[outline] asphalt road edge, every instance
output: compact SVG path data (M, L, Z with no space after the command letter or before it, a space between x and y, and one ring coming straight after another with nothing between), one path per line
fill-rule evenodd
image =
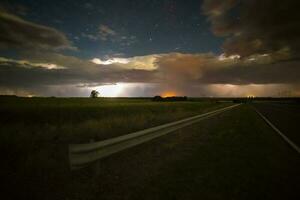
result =
M253 106L252 106L253 108L260 117L273 129L276 133L280 135L283 140L293 149L300 155L300 148L294 143L286 136L273 124L260 112Z

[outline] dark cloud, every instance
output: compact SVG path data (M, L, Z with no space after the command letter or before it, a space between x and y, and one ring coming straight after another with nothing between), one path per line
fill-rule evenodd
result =
M239 24L237 20L233 20L235 19L227 14L231 11L233 7L237 5L237 0L206 0L203 2L202 9L204 13L204 14L208 16L208 20L211 22L212 26L212 30L215 35L220 36L225 36L230 34L236 31L238 24Z
M215 34L219 36L226 36L227 39L223 46L224 50L227 55L237 54L243 57L246 57L255 54L263 54L281 51L284 49L290 51L291 57L299 57L300 43L300 17L299 13L300 1L288 0L283 1L279 0L226 0L205 0L203 7L203 11L208 17L212 25L212 29Z
M278 84L285 83L292 84L300 82L299 78L300 70L299 66L300 60L277 61L277 60L269 55L256 56L246 59L242 59L235 57L228 57L216 56L212 54L186 54L172 53L174 54L169 54L159 57L157 61L158 69L162 78L162 80L171 85L188 85L211 84L234 84L238 85L255 84Z
M243 85L219 84L204 84L183 88L181 89L185 89L181 91L175 89L171 87L163 87L158 84L136 84L127 86L125 86L125 90L119 96L128 96L132 97L143 96L147 96L151 97L155 95L162 95L168 92L171 92L177 95L185 95L191 97L226 97L242 97L251 95L260 96L276 96L288 95L300 96L300 85L278 84L273 84L261 85L257 84Z
M81 85L92 86L108 84L113 84L117 82L144 82L142 81L150 82L154 80L153 73L146 70L129 69L125 69L115 65L106 66L102 65L97 65L89 61L81 60L75 57L58 54L52 54L43 54L46 59L38 56L39 59L32 59L31 61L21 60L15 60L0 58L0 86L3 88L19 88L25 90L37 90L41 88L58 86L63 87L69 85L77 85L81 87L83 86Z
M226 96L243 95L254 92L271 95L276 93L278 89L284 90L291 88L298 96L300 89L300 53L300 15L298 14L299 2L291 0L282 1L276 0L205 0L202 8L212 25L212 32L219 37L226 37L223 45L224 53L220 56L210 53L187 54L177 53L155 54L125 58L113 57L105 60L97 58L86 60L80 58L42 50L53 50L65 48L73 48L71 43L62 32L55 29L32 23L24 20L19 17L0 11L0 48L30 49L30 51L22 51L18 56L20 60L9 59L0 57L0 93L14 91L20 94L29 94L31 90L44 95L58 94L81 95L86 93L84 88L90 88L108 84L123 83L140 83L130 87L122 96L139 96L139 94L149 96L159 94L165 91L173 91L178 94L196 96L217 96L217 94ZM101 25L95 35L82 33L82 37L88 38L93 41L119 42L120 46L133 44L137 37L122 34L105 25Z
M300 62L298 61L289 61L285 62L279 62L271 64L255 64L239 63L227 68L220 68L217 70L208 71L202 79L201 82L205 83L232 84L237 85L260 84L299 84L300 82L299 78L300 70L299 66Z
M17 16L0 10L0 48L4 48L25 49L41 49L45 50L68 49L74 49L71 43L63 33L53 28L33 23L25 20Z
M274 61L275 58L269 55L255 56L245 59L235 57L217 56L213 54L185 54L175 53L156 55L131 59L138 62L131 66L132 61L126 64L122 63L114 63L106 65L100 64L96 64L88 60L83 60L75 57L54 53L42 54L36 53L31 55L30 60L13 60L0 58L0 86L8 88L17 88L40 90L39 88L52 87L52 91L57 86L66 87L69 85L76 85L81 88L88 87L95 87L99 85L113 84L118 82L129 83L147 83L160 85L161 90L154 89L153 91L159 91L172 90L178 93L193 93L202 95L197 92L197 88L202 88L201 91L204 92L203 86L218 84L228 84L244 86L254 84L264 85L275 84L299 85L300 81L298 76L300 73L299 60ZM143 62L154 65L151 68L137 69L136 64Z
M106 25L100 25L99 30L99 36L101 40L106 41L108 38L113 37L118 34L112 29Z

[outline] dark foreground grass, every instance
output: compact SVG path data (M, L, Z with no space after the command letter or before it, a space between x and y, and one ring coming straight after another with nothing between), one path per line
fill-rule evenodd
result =
M2 180L6 185L5 191L9 192L11 196L20 197L27 199L65 199L69 197L71 193L80 193L80 198L88 200L90 196L85 192L85 187L94 188L89 184L85 183L81 183L81 178L76 179L70 171L68 165L67 144L72 143L87 142L91 139L100 140L124 134L180 119L226 106L230 106L230 103L216 103L207 101L203 102L153 102L148 99L87 99L33 98L0 98L0 112L1 116L0 123L0 148L2 162L0 170ZM78 197L71 195L71 199L75 199ZM95 193L91 193L92 197ZM80 174L81 177L85 174Z
M299 169L300 165L299 155L295 152L275 133L265 123L247 104L240 107L186 128L107 158L100 162L100 172L97 177L93 172L93 167L75 172L69 177L72 181L61 189L54 190L52 198L57 198L59 194L70 199L174 199L214 199L218 200L231 199L245 199L249 200L258 199L300 199L300 173ZM41 197L50 197L46 195Z

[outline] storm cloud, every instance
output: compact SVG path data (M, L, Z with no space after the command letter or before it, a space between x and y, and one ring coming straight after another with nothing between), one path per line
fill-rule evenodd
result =
M11 48L16 49L41 49L46 50L69 49L75 49L65 35L65 34L53 28L33 23L25 20L15 15L0 10L0 48L5 49Z
M27 21L15 15L0 10L0 49L20 49L18 58L0 57L0 94L27 94L34 93L44 95L56 94L61 95L85 95L84 88L92 88L108 84L125 83L131 84L124 96L150 96L160 94L166 91L173 91L177 94L194 96L225 95L243 95L250 92L270 95L274 94L279 90L292 89L298 96L300 89L300 54L300 15L298 14L299 2L290 0L283 1L275 0L205 0L202 6L202 11L206 16L216 37L224 37L223 52L219 54L209 52L205 53L181 53L175 52L150 54L141 56L121 57L111 57L106 60L100 57L82 58L65 54L57 50L66 49L75 49L64 33L56 29ZM109 37L114 37L118 34L107 26L102 26L101 33L103 37L101 41L109 42Z
M126 63L96 64L90 60L83 60L76 57L62 55L55 53L41 54L31 54L31 60L18 60L0 59L0 85L9 88L21 87L25 89L29 89L40 90L37 88L58 86L77 85L81 87L92 87L120 82L127 83L143 83L156 84L160 85L160 90L152 90L153 94L165 90L173 90L179 93L185 94L198 89L206 85L229 84L233 85L268 84L278 84L299 85L300 83L298 76L300 74L299 61L295 60L283 61L279 62L270 56L259 56L243 59L236 57L232 57L218 56L210 53L206 54L186 54L174 53L155 55L144 57L126 58L134 61ZM136 69L136 64L132 65L137 59L139 64L144 61L149 64L150 59L152 63L150 69Z
M215 35L226 37L226 41L223 45L224 52L228 55L238 54L243 57L250 56L254 54L269 54L284 51L290 55L290 57L299 57L300 39L300 18L299 11L300 1L288 0L283 1L279 0L225 0L205 0L203 7L203 11L207 16L212 25L212 30Z

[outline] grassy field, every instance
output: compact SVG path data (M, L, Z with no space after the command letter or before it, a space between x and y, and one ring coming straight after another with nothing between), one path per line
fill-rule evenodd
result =
M197 102L153 102L149 99L111 99L67 98L0 98L0 114L5 117L0 119L1 124L5 124L5 126L1 126L1 133L6 133L3 135L9 135L9 141L14 135L20 138L24 137L29 139L54 140L60 141L87 142L91 139L98 140L105 139L161 124L180 119L200 113L230 105L230 103L217 103L209 101Z
M56 98L23 98L5 97L0 99L0 113L2 117L0 120L0 143L2 158L5 162L1 165L1 176L7 183L7 190L12 192L17 191L16 195L19 195L25 198L27 194L30 199L45 194L49 195L49 199L66 199L60 198L56 194L60 184L66 185L72 183L72 177L70 173L68 164L67 145L71 143L89 142L90 139L99 140L105 139L129 133L169 122L230 105L232 103L217 103L213 101L173 102L153 102L149 99L120 99ZM46 197L39 198L37 199L45 199Z
M1 125L0 129L1 165L1 178L5 185L4 189L12 199L47 199L51 200L70 199L200 199L300 199L300 189L300 161L298 156L255 112L249 104L245 104L239 107L170 134L101 160L99 174L95 176L93 165L84 169L71 172L68 165L67 144L72 143L87 142L91 139L101 140L143 129L223 107L233 103L218 103L214 101L170 102L153 102L149 99L103 99L71 98L67 99L55 98L0 98Z

